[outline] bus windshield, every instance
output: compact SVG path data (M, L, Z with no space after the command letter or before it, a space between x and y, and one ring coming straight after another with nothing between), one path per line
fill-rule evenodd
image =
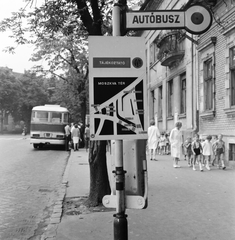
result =
M46 123L68 123L69 119L69 114L67 113L57 112L39 111L33 111L32 113L31 122Z

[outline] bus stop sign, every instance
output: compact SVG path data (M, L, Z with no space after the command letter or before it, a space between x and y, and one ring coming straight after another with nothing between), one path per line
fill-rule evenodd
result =
M207 31L210 27L212 23L212 15L210 11L204 5L196 4L189 7L185 10L167 10L145 11L135 11L126 13L126 30L146 30L169 29L184 29L188 32L192 34L201 34Z
M90 140L122 140L147 139L147 129L148 125L147 121L146 70L145 45L144 38L136 37L109 37L89 36L89 86L90 108Z

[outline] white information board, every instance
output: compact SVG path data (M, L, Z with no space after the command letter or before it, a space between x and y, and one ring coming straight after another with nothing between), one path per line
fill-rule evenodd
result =
M119 37L89 36L89 95L90 99L89 103L90 111L90 140L145 139L147 138L147 110L146 67L145 46L144 39L140 37Z

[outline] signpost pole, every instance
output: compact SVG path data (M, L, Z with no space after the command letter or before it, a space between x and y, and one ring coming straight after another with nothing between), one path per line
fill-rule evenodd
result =
M127 216L125 213L125 172L123 168L123 140L115 140L115 163L116 185L116 196L117 198L116 213L114 216L114 240L128 240L128 229ZM119 5L115 3L113 10L113 36L121 36L121 30L120 26L121 16L121 9Z

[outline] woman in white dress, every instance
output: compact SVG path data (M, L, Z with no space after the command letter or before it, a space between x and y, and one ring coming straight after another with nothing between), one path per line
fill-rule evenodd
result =
M170 140L171 148L171 155L173 158L173 167L177 168L181 167L178 164L178 162L181 156L182 146L182 134L180 130L181 126L182 128L182 123L180 122L176 122L175 124L175 128L171 131L169 139Z
M150 160L156 160L156 151L160 134L159 130L157 126L155 126L155 122L156 121L152 120L150 122L150 127L148 129L148 145L150 156Z
M79 150L79 145L80 133L80 129L79 129L77 124L75 124L75 126L72 131L72 133L71 131L74 147L74 151Z

